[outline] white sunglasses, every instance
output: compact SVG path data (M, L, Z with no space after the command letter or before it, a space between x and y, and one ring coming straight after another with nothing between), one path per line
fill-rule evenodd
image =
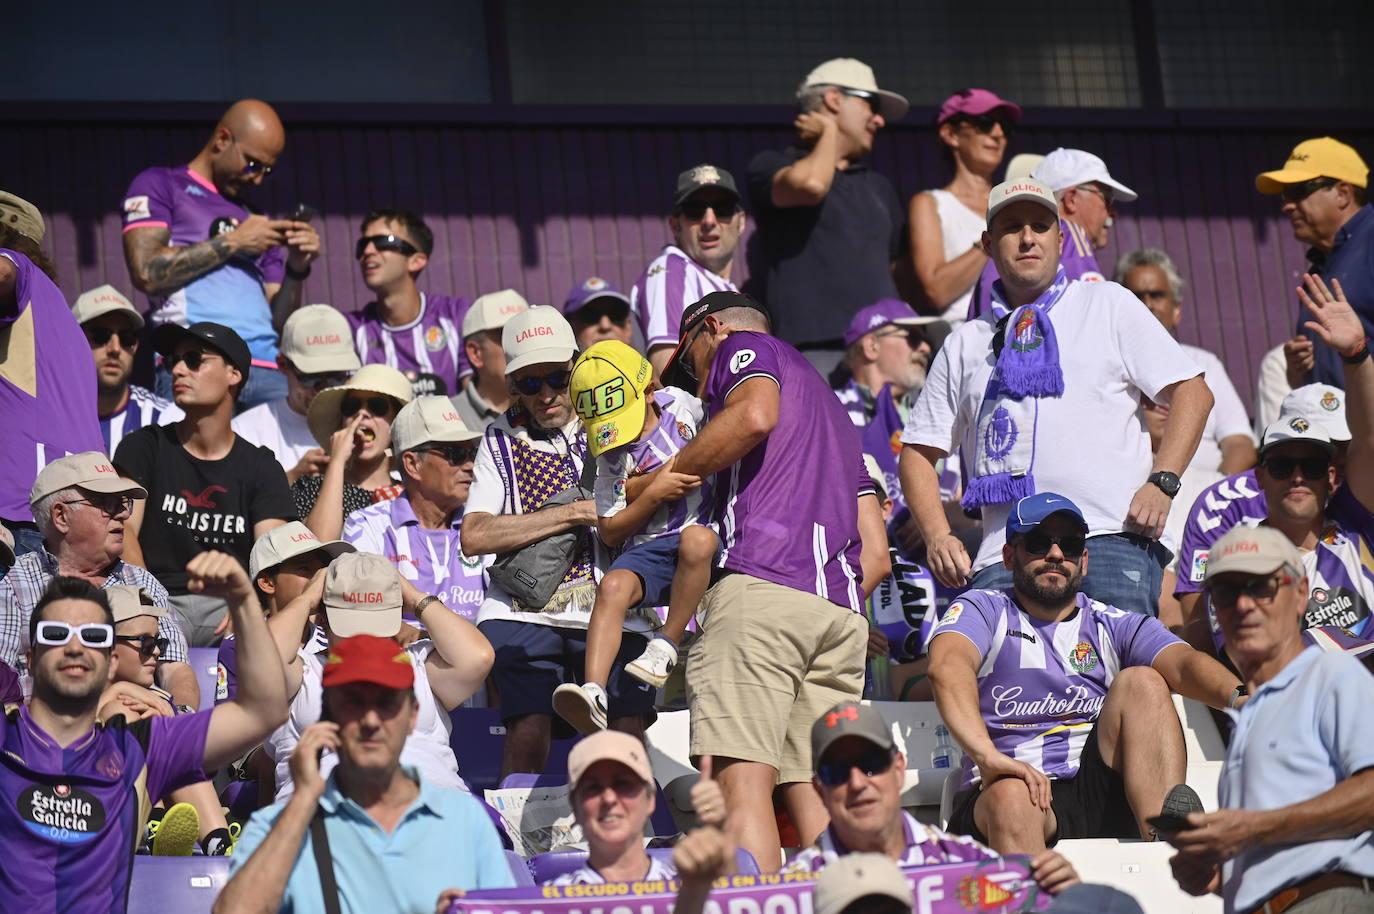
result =
M75 633L83 645L92 648L111 648L114 642L114 627L107 623L89 623L74 625L60 621L42 621L37 625L36 642L43 645L60 646L67 644Z

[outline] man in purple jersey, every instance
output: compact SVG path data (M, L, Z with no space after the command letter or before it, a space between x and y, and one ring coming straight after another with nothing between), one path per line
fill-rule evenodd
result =
M186 166L147 168L132 180L122 204L124 257L134 286L150 296L153 324L175 323L184 326L207 320L230 326L247 342L256 370L246 384L239 406L246 408L285 396L287 387L276 366L278 335L286 319L300 303L302 284L320 250L320 238L308 221L267 218L240 199L243 192L259 185L273 171L285 145L285 132L275 111L263 101L240 99L226 111L203 147ZM156 390L165 399L171 399L171 374L159 369Z
M827 820L822 804L810 786L809 730L817 715L837 702L860 698L868 626L862 614L863 600L891 570L881 509L862 459L858 433L823 379L799 351L770 334L768 314L750 295L715 291L683 312L680 344L665 369L665 381L700 391L710 420L677 455L674 471L702 477L713 475L724 571L697 610L701 636L691 645L688 672L692 756L714 755L718 779L732 810L728 827L731 837L770 871L780 856L779 838L771 798L777 784L804 841L819 833Z
M354 344L363 364L386 364L406 374L416 395L457 393L460 383L471 371L465 355L462 328L470 302L467 298L420 292L416 280L428 264L434 245L433 233L420 216L408 210L377 208L365 214L355 252L363 282L376 297L361 310L348 315L354 330Z
M103 725L96 718L99 698L108 684L114 635L113 615L106 595L85 581L58 577L31 616L29 664L33 678L33 694L28 706L9 713L0 724L0 804L12 813L0 818L0 894L8 911L121 912L125 909L135 842L142 832L151 799L184 785L201 780L254 745L286 718L284 680L273 644L242 565L233 556L208 551L195 557L185 571L197 592L219 595L230 603L239 649L240 684L236 699L207 712L145 719L128 725L121 715Z
M736 291L731 275L734 256L747 219L732 175L724 169L705 163L679 173L667 225L674 239L650 264L631 289L629 304L640 325L648 357L659 377L678 340L677 332L683 310L712 291Z
M1002 853L1039 853L1062 838L1151 837L1147 819L1164 812L1201 811L1200 799L1183 781L1187 760L1183 734L1170 695L1171 690L1218 708L1237 706L1243 694L1239 680L1214 659L1186 645L1155 619L1098 603L1079 590L1088 563L1087 523L1078 507L1065 496L1044 492L1018 500L1007 521L1003 560L1014 579L1008 590L969 590L952 603L936 626L930 647L930 673L939 714L966 754L961 789L954 801L949 830L972 835Z

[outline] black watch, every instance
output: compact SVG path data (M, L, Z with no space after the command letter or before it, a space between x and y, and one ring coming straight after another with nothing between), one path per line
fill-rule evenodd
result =
M1177 474L1166 471L1157 471L1148 477L1147 482L1153 484L1171 499L1177 495L1181 487L1181 480Z

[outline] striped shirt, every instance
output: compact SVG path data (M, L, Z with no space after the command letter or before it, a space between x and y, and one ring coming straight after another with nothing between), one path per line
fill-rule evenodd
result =
M906 847L904 854L896 863L901 867L968 862L995 859L998 855L971 837L951 834L918 821L906 811L902 815ZM815 844L800 851L781 871L786 874L817 872L849 852L839 840L832 825L821 834Z
M400 326L387 325L382 319L376 301L369 303L361 311L345 314L352 327L355 347L362 364L385 364L402 372L434 374L447 385L446 393L456 392L458 379L471 373L464 350L461 330L462 320L472 302L465 298L421 293L420 313L415 320Z
M145 426L170 424L185 416L180 408L143 387L130 384L125 405L111 414L98 417L107 454L113 454L119 442L129 433Z
M645 340L646 351L658 346L676 346L679 341L679 332L682 314L685 309L713 291L738 291L734 283L708 270L674 245L667 245L660 256L654 259L632 288L630 295L631 309L639 323Z

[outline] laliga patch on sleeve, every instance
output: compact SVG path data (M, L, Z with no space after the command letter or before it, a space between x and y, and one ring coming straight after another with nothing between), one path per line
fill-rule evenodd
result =
M1075 278L1080 281L1095 282L1102 282L1106 281L1104 276L1100 272L1094 271L1086 271Z
M1197 583L1202 581L1205 575L1209 554L1209 550L1200 550L1195 552L1192 560L1189 577L1192 582Z
M961 602L955 602L948 607L944 614L937 623L936 628L942 628L956 624L961 616L965 605Z
M741 349L732 355L730 363L730 370L732 374L737 374L754 361L756 357L756 353L751 349Z
M148 195L137 195L125 199L123 205L126 221L133 221L151 218Z

